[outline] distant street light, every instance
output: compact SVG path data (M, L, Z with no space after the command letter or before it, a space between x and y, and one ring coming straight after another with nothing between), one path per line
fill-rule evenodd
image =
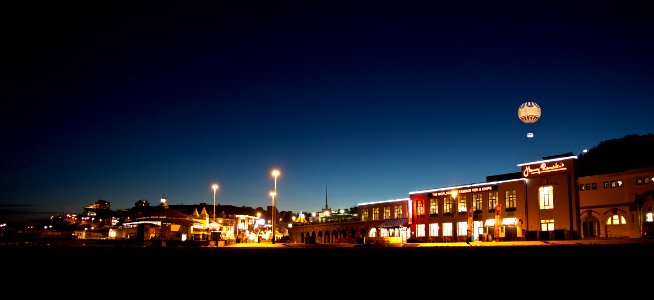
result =
M277 178L280 174L280 170L274 169L271 174L274 178L274 190L271 194L272 198L272 236L273 234L272 240L272 244L275 244L275 222L276 216L276 203L275 198L277 194L277 187L276 189L277 183Z
M456 221L456 216L458 213L457 204L457 200L458 190L454 190L451 192L452 200L453 198L452 205L452 216L453 220L452 227L452 236L453 242L457 242L457 231L458 229Z
M216 220L216 192L219 188L219 186L218 184L214 184L212 185L213 193L213 221L215 224Z
M272 191L268 194L271 196L272 200L272 211L273 209L271 220L270 220L272 227L272 237L273 235L272 241L273 245L275 243L274 238L274 231L275 215L274 211L275 207L275 199L276 193L273 191Z

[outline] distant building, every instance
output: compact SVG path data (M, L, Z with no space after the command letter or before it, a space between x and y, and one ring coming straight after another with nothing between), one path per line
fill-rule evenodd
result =
M654 204L654 168L645 168L643 169L635 169L614 173L580 177L577 181L580 200L579 214L581 221L580 235L585 238L604 237L611 238L622 237L637 238L643 236L651 237L654 232L654 220L653 216Z

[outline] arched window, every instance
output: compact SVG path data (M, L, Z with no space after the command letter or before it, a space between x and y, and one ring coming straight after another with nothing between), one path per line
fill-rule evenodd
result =
M616 213L611 216L612 217L607 218L606 223L608 225L617 225L626 224L626 220L625 220L624 216L619 215Z
M368 235L370 237L377 237L377 229L375 228L371 228Z

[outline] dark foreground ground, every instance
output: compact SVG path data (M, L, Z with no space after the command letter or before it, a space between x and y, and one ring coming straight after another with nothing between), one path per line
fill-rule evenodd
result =
M596 286L620 286L627 284L632 288L651 287L654 268L654 243L649 242L608 244L512 245L488 247L464 246L455 247L439 246L367 247L363 246L347 247L293 246L259 247L167 248L99 246L1 246L0 253L2 259L3 285L9 289L21 286L26 280L40 286L81 289L103 287L104 293L113 293L126 287L138 287L163 296L171 290L189 291L195 288L225 288L265 294L272 287L283 295L294 290L357 288L417 288L422 291L444 286L456 289L485 285L507 288L522 285L537 288L555 289L573 286L586 281Z

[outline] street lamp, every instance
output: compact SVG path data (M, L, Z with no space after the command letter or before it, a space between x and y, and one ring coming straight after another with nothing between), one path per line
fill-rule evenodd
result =
M458 190L454 190L451 192L452 200L453 198L452 205L452 215L453 219L452 228L452 233L453 241L457 243L457 232L458 228L456 222L456 216L458 212L456 208L458 207L456 198L458 194Z
M271 173L271 174L274 178L274 190L271 194L272 198L272 236L273 234L272 240L272 244L275 244L275 228L276 210L276 206L275 197L277 194L277 178L280 174L280 170L274 169Z
M216 205L216 192L219 188L219 186L218 184L214 184L212 185L213 193L213 221L215 224L216 220L216 211L215 213Z
M274 245L275 241L275 234L274 230L275 218L275 212L274 214L275 206L275 199L276 193L273 191L272 190L269 194L272 198L272 210L273 210L271 219L272 231L272 242Z

